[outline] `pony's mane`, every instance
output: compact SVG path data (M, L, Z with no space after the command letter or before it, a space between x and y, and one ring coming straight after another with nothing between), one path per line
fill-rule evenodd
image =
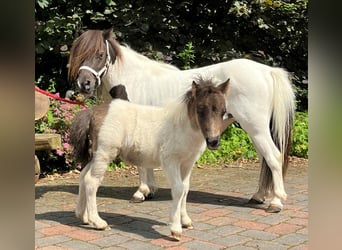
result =
M146 56L139 53L133 49L128 45L127 44L123 44L122 49L126 50L125 51L124 56L125 58L131 55L133 59L134 60L138 59L137 58L144 63L146 63L152 65L156 65L159 67L161 66L167 69L178 70L179 70L176 66L166 63L162 61L159 61L151 59Z
M100 30L88 30L80 35L74 42L71 48L68 63L68 81L72 81L77 78L79 68L81 67L84 60L98 53L103 45L103 32ZM117 58L121 56L121 52L119 43L112 37L109 40L109 41L114 50Z

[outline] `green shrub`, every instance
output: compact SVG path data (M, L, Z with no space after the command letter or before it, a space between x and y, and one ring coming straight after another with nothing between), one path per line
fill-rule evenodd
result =
M257 156L251 139L247 133L236 123L234 123L222 134L221 142L220 146L218 150L213 151L206 149L204 153L198 161L199 164L207 164L222 163L224 162L229 163L238 159L239 158L256 158Z
M257 157L257 154L254 148L253 142L249 136L237 123L233 123L222 135L221 144L218 150L213 151L206 149L204 153L198 161L199 164L231 163L239 158L253 159ZM293 128L292 143L290 151L290 156L295 156L307 158L308 156L308 112L295 112L295 119Z
M291 155L301 157L308 158L308 113L306 112L296 112L295 117L294 125L293 129L292 142L290 153Z

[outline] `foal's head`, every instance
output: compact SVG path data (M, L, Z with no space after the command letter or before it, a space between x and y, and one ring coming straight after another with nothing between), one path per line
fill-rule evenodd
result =
M74 42L70 51L68 75L69 81L73 82L76 81L79 89L82 94L89 95L94 95L95 90L101 83L101 79L107 72L109 66L115 62L117 56L120 56L120 49L118 43L111 37L111 30L89 30L81 34Z
M226 101L225 95L227 94L229 85L229 79L215 87L212 82L208 81L200 80L199 84L193 81L192 86L192 90L188 93L187 98L189 98L188 106L188 110L190 118L195 126L199 127L206 141L207 147L212 150L217 149L220 143L220 137L222 132L223 126L223 118L226 112Z

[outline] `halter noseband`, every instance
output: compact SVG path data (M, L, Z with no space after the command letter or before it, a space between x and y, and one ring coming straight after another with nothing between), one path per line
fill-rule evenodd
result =
M105 65L101 68L98 72L91 68L87 66L81 66L79 69L79 71L83 69L86 70L90 71L96 78L98 82L98 85L102 84L101 83L101 77L105 75L107 72L111 62L111 59L109 51L109 45L107 40L105 40L106 46L106 56L107 56Z

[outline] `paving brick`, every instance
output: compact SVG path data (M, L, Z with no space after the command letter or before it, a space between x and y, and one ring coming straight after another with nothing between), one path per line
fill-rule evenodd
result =
M82 250L87 250L91 249L94 250L101 249L100 247L94 244L91 244L91 243L78 240L73 240L59 244L60 246L65 248L65 249Z
M90 241L90 243L97 245L101 247L108 247L118 245L129 240L129 238L119 235L113 235L109 236L96 239Z
M192 240L194 241L190 241L183 244L183 246L189 248L187 249L204 250L211 250L224 249L225 247L225 246L218 244L214 244L214 243L197 240Z
M152 240L151 243L151 244L162 247L173 247L178 246L184 243L192 240L192 238L184 236L182 236L180 241L176 241L173 239L169 237L164 237Z
M308 240L308 236L306 235L296 233L298 234L294 234L285 235L277 239L277 242L281 243L285 245L295 246L301 244L306 243Z
M232 225L228 225L226 226L218 227L207 231L218 236L227 236L232 234L236 234L240 232L245 230L245 228L240 227Z
M72 239L63 235L56 235L54 236L50 236L42 238L40 238L36 239L35 244L38 248L39 247L49 246L64 242L69 241Z
M301 228L302 228L301 226L285 223L284 223L273 226L269 227L270 228L265 229L265 231L283 235L285 234L289 234L295 232Z
M234 223L233 225L241 227L248 229L260 230L264 230L266 228L270 226L266 224L253 221L244 220L240 220L240 221Z
M101 238L104 237L101 234L94 231L92 231L79 229L77 230L66 233L66 235L74 239L76 239L84 241L89 241Z
M278 235L273 233L266 232L257 230L248 230L240 233L240 235L246 236L252 238L252 239L265 240L265 241L267 240L269 241L274 239L278 237Z
M71 226L63 225L55 225L57 226L53 226L46 228L39 229L38 232L39 232L46 235L53 235L64 234L68 232L76 230L76 228Z
M58 246L45 246L47 247L37 248L34 250L65 250L66 248Z
M230 247L238 245L242 245L251 240L249 237L246 237L241 235L233 234L234 235L230 235L223 237L216 238L210 241L213 242L217 244L222 245L226 247Z
M262 250L287 250L288 248L288 246L283 245L276 242L270 241L252 240L245 244L245 246L247 246Z

